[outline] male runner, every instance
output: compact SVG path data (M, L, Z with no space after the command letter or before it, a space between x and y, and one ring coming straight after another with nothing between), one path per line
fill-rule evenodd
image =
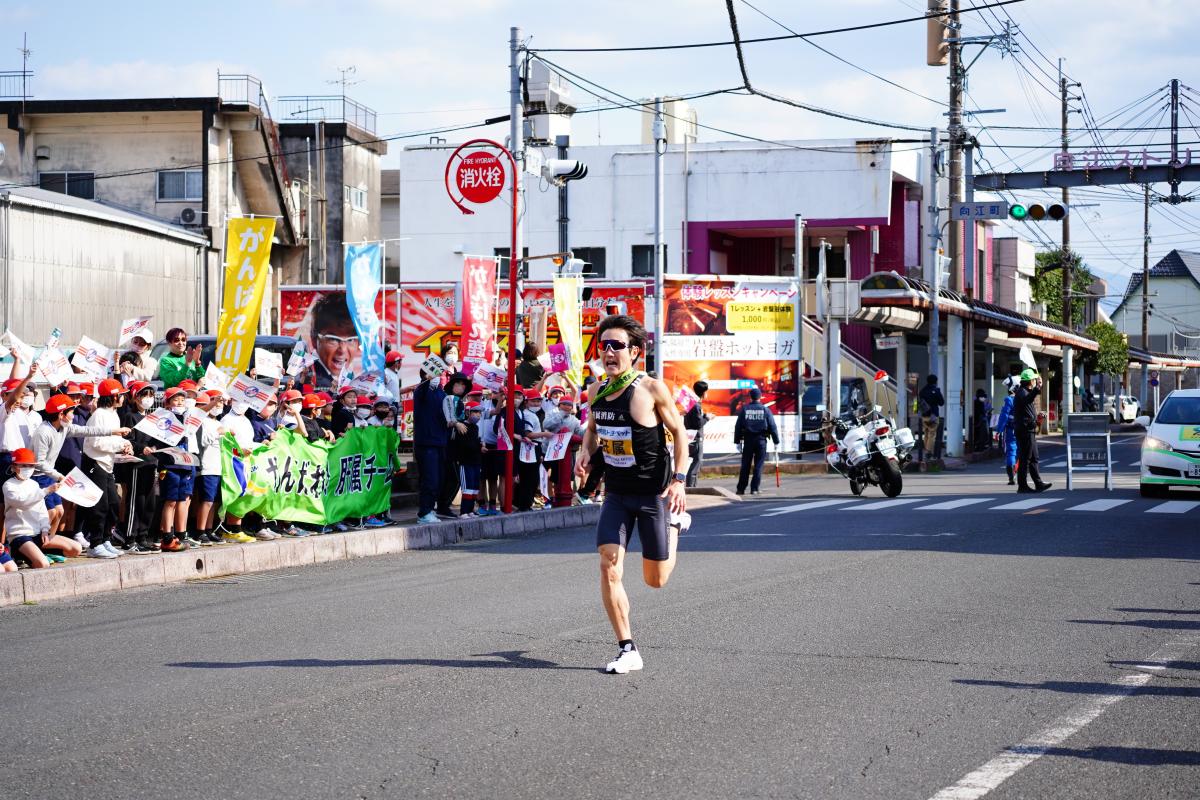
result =
M588 389L590 411L576 472L582 479L591 467L588 454L603 461L607 488L597 528L597 543L600 556L602 601L619 643L619 656L605 667L609 674L623 674L643 668L643 661L633 641L629 619L629 600L622 583L624 554L636 524L642 547L644 580L652 589L665 587L676 561L677 533L670 524L670 514L686 511L685 482L689 458L685 426L669 390L661 381L652 379L632 367L645 350L646 331L637 320L627 315L607 316L601 323L597 334L607 380ZM673 459L666 443L666 430L674 439Z

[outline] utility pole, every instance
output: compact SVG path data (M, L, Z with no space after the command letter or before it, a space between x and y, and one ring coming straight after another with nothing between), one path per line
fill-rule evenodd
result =
M1150 184L1144 184L1144 218L1143 251L1142 296L1142 333L1141 340L1143 352L1150 352L1149 339L1149 248L1151 240L1150 235ZM1143 363L1141 373L1141 396L1142 402L1148 405L1148 365Z
M963 95L965 75L962 59L961 25L959 12L960 0L950 0L950 26L948 31L950 96L949 101L949 205L962 201L963 153ZM963 447L963 422L965 413L964 364L965 347L973 347L973 342L964 342L963 319L952 314L947 320L947 364L945 380L946 410L945 419L946 455L961 456ZM967 262L964 257L959 223L951 217L947 229L947 252L950 267L949 284L952 290L963 292Z
M521 28L510 27L510 147L515 163L513 174L515 201L519 207L513 210L515 221L513 226L509 265L509 337L508 341L505 422L507 431L515 431L516 354L520 340L521 316L519 281L522 248L521 221L523 190L521 178L524 162L523 132L524 128L521 77ZM505 451L505 470L504 511L511 514L513 498L514 453L511 447Z
M806 308L806 293L804 283L803 250L803 232L804 222L801 213L794 216L794 270L798 291L796 315L796 324L798 373L797 377L798 393L796 408L800 410L797 416L797 458L803 451L803 399L806 389L804 349L804 331Z
M655 286L654 361L655 369L661 378L663 374L662 357L664 304L663 302L665 262L663 244L664 212L664 155L666 147L666 136L663 112L663 97L655 97L654 104L653 135L655 152L654 167L654 214L653 237Z
M1070 247L1070 217L1069 212L1062 220L1062 236L1061 253L1063 325L1069 329L1073 328L1073 298L1072 291L1073 269L1073 258ZM1073 409L1074 391L1074 378L1073 349L1068 345L1063 346L1062 392L1060 406L1062 414L1071 413ZM1061 151L1067 152L1069 145L1068 129L1069 101L1068 84L1063 68L1063 58L1058 60L1059 85L1061 100ZM1062 189L1062 205L1069 210L1069 190L1065 185Z
M939 374L940 326L938 299L940 288L940 256L938 246L939 222L937 161L938 157L940 133L939 129L935 127L930 129L930 140L928 182L925 192L925 201L927 213L926 230L926 279L932 288L932 307L930 313L930 330L928 350L929 369L927 374L934 375Z

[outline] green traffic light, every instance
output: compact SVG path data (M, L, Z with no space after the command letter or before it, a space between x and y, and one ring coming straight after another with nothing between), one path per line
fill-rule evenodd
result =
M1009 207L1009 213L1011 217L1016 220L1025 220L1028 215L1028 210L1024 205L1014 204Z

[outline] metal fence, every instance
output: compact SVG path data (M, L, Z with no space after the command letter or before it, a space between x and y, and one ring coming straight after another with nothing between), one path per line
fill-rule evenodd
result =
M343 95L306 96L286 96L277 98L277 103L280 110L280 122L345 122L373 135L376 131L377 116L375 111Z
M251 75L228 74L218 74L218 96L223 103L252 106L257 107L264 105L264 97L261 81Z
M30 83L34 73L27 71L0 71L0 99L29 99Z

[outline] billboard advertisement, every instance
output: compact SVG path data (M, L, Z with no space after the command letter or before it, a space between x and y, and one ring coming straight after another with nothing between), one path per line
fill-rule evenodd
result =
M348 370L355 376L362 372L362 350L360 337L348 305L344 287L331 285L281 286L279 305L281 335L298 337L316 353L318 361L313 365L316 386L323 389L334 386L342 371ZM397 329L394 286L383 286L375 296L375 312L383 324L382 335L385 342L395 341Z
M663 378L674 393L703 379L709 386L704 408L716 416L705 428L705 453L736 453L733 435L737 411L749 401L750 390L756 387L762 391L762 402L771 410L778 425L784 449L794 449L797 425L800 368L797 325L798 286L793 280L753 276L665 276L664 281Z

